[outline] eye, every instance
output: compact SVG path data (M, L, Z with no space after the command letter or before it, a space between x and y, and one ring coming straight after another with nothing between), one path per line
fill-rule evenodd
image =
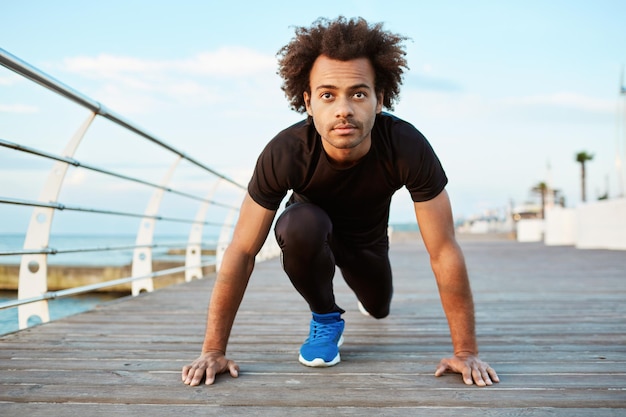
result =
M364 92L356 92L354 95L355 98L358 99L363 99L367 97L366 93Z
M329 92L325 92L320 95L320 98L324 100L328 100L332 99L333 95Z

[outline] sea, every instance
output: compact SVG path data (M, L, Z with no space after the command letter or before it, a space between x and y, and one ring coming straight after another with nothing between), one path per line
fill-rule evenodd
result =
M128 249L65 253L48 255L48 265L77 266L122 266L131 264L133 256L133 248ZM110 248L123 246L130 247L135 245L135 235L51 235L48 247L58 250L69 250L89 248ZM50 320L54 320L90 310L101 304L127 294L89 293L75 296L57 299L49 301ZM154 242L158 247L152 249L153 260L164 261L174 261L184 263L184 255L176 255L167 253L169 248L175 248L184 249L187 244L187 236L164 235L155 237ZM0 309L0 335L18 331L18 319L17 308ZM0 253L12 252L22 250L25 238L24 234L1 234L0 239ZM19 265L21 261L21 255L0 255L0 265ZM17 296L17 291L0 291L0 303L16 300ZM203 249L214 249L217 241L217 236L204 236L202 245ZM203 256L203 261L211 261L210 256Z
M133 248L128 249L82 252L60 253L48 256L48 265L79 266L119 266L131 264L133 256ZM123 246L130 247L135 245L135 235L51 235L48 247L59 251L92 248L104 249ZM171 255L166 252L172 247L184 249L187 244L187 236L164 235L155 237L154 242L158 247L152 249L153 253L153 259L164 260L179 260L180 255ZM1 234L0 239L0 252L22 251L25 236L21 234ZM20 264L21 255L1 255L0 264ZM217 236L203 237L202 248L212 248L216 246Z
M133 249L129 249L86 252L77 252L48 255L48 265L77 266L123 266L132 263ZM51 235L48 247L58 250L64 250L86 248L109 248L123 246L134 246L136 235ZM54 320L90 310L101 304L118 298L121 294L91 293L71 297L49 300L50 318ZM173 247L182 249L186 247L187 236L164 235L155 237L154 242L159 247L153 248L153 260L174 261L184 262L184 255L173 255L167 253L168 249ZM0 335L18 331L17 307L0 310ZM21 234L0 234L0 253L22 250L25 236ZM20 264L21 259L20 255L0 255L0 265ZM202 245L203 249L213 249L216 245L218 236L204 236ZM395 231L411 231L418 230L416 223L390 225ZM0 291L0 303L15 300L17 296L17 291ZM202 260L211 260L208 256Z

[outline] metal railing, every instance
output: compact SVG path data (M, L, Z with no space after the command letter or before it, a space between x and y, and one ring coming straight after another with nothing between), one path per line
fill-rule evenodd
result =
M60 155L0 137L0 148L53 162L45 184L37 200L0 195L0 204L33 209L22 247L0 251L0 256L20 256L17 300L0 304L0 310L18 307L19 329L27 328L32 318L39 318L41 322L50 321L47 300L80 294L118 285L130 283L133 295L154 290L153 278L184 272L186 282L203 276L203 267L213 263L218 269L222 254L228 244L237 212L238 201L233 200L233 191L238 200L245 190L244 186L133 124L94 100L80 93L0 48L0 64L17 74L52 91L89 111L87 118L68 142ZM93 121L98 117L106 120L176 157L170 167L163 166L164 176L160 183L120 172L112 168L98 166L73 158ZM115 245L74 248L50 248L49 244L54 213L60 211L140 219L134 245ZM115 251L133 249L131 276L57 291L48 291L48 256L69 253ZM132 184L152 190L152 194L143 212L97 206L68 204L58 201L68 167L89 171L115 181ZM170 186L171 178L182 160L206 176L207 189L204 196ZM185 265L153 272L152 249L162 247L179 249L185 247ZM158 244L154 242L156 225L167 222L187 225L188 240L185 244ZM167 195L177 196L198 205L194 218L160 215L163 198ZM201 260L204 226L221 229L215 247L215 260L208 262ZM276 248L271 239L259 255L259 260L276 256ZM209 206L223 211L222 221L208 221L207 216ZM215 198L218 189L230 189L220 198Z

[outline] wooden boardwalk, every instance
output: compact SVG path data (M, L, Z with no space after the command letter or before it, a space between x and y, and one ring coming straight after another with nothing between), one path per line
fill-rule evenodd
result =
M326 369L305 368L297 362L297 351L308 330L309 313L274 259L258 264L234 328L228 355L242 366L238 380L222 374L213 386L188 387L181 383L180 369L198 355L204 331L206 307L213 277L106 304L95 310L0 338L0 416L170 416L187 414L213 416L418 416L626 416L626 252L553 247L502 240L461 240L471 274L475 296L481 356L497 369L502 382L486 389L463 385L459 375L432 376L439 359L450 354L449 336L427 257L420 241L394 240L391 253L395 277L395 294L391 316L378 322L357 312L355 299L337 274L336 284L339 304L347 310L345 338L340 365Z

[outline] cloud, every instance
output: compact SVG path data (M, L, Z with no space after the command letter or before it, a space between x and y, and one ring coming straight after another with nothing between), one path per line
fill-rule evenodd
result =
M198 54L190 59L176 63L176 67L182 72L207 76L236 77L258 73L264 73L272 70L276 68L276 58L273 56L261 54L251 49L239 47L226 47L221 48L214 52L206 52Z
M277 65L274 56L265 55L248 48L236 47L224 47L215 51L199 53L189 58L177 60L148 60L139 58L101 54L95 57L83 56L67 58L63 60L63 68L67 71L94 78L107 79L125 79L130 75L139 75L150 78L163 78L176 75L196 75L208 77L217 77L234 78L266 71L273 69Z
M9 73L9 74L2 76L0 76L0 86L9 86L14 85L18 83L24 79L19 75L15 73Z
M38 113L39 109L38 107L30 105L16 104L10 104L6 105L0 104L0 113L28 114Z
M168 105L183 106L217 105L228 97L239 97L255 85L265 85L270 77L275 75L276 61L275 57L242 47L225 47L214 51L202 52L186 58L170 60L147 59L107 54L100 54L96 56L78 56L64 59L60 65L61 69L94 82L90 93L97 99L116 111L133 114L150 112ZM238 87L245 91L233 92L233 83L243 84Z
M401 99L397 106L398 113L404 113L408 119L417 118L421 120L446 120L473 119L487 117L492 110L492 105L487 98L478 94L463 93L446 91L425 90L418 88L407 89L401 96Z
M439 90L422 89L418 86L413 86L402 94L398 108L424 120L463 120L474 121L481 120L486 123L492 124L497 122L518 123L538 122L545 123L585 123L589 122L600 123L605 123L614 117L616 109L616 100L594 97L575 92L561 92L546 94L523 96L493 97L481 94Z
M77 169L78 170L73 170L66 176L65 181L65 185L76 186L82 185L85 184L86 178L86 174L85 170Z

